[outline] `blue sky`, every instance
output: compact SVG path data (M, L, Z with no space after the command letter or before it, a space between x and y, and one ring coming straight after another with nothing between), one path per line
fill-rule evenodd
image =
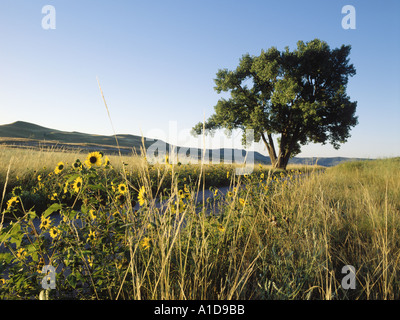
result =
M221 68L234 69L243 53L258 55L262 50L274 46L281 50L286 46L293 50L298 40L309 41L317 37L327 42L332 49L348 43L352 46L350 58L358 73L350 79L347 92L353 101L358 101L357 113L360 123L352 131L350 140L337 151L330 145L323 146L316 144L304 146L299 156L312 156L383 157L400 156L400 0L372 1L345 1L249 0L245 1L225 0L148 1L120 0L109 1L93 0L0 0L0 125L20 120L62 130L109 135L113 133L97 84L96 77L100 80L116 132L162 138L172 143L189 146L198 141L188 134L193 125L211 115L220 96L213 90L215 74ZM356 8L356 30L342 29L342 7L349 4ZM42 29L42 8L46 5L53 5L56 10L56 30ZM209 147L231 146L221 132L212 139L208 137ZM266 153L261 143L256 150ZM241 145L233 139L234 146Z

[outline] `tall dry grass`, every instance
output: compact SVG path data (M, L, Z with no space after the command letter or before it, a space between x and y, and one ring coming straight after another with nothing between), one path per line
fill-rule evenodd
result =
M322 175L315 174L299 180L291 186L277 190L264 207L268 215L291 216L291 222L287 233L276 237L276 233L271 234L269 238L270 248L264 260L264 267L270 271L274 270L275 277L284 283L276 286L275 293L289 291L291 294L283 294L282 297L310 298L315 297L326 299L343 298L372 299L398 299L400 284L398 279L400 251L399 245L400 209L400 159L377 160L379 161L346 163L329 169ZM341 268L345 265L353 265L357 271L357 290L344 290L341 285ZM268 258L277 246L281 249L279 256L272 254L275 262L271 265ZM269 276L267 281L271 281L274 276Z
M144 258L146 262L143 268L142 255L132 252L131 268L136 277L132 284L135 298L164 299L398 299L400 290L399 271L400 250L398 233L400 225L400 164L398 158L371 162L359 162L340 165L323 173L316 172L304 177L289 175L286 179L269 183L265 180L260 185L257 173L247 180L234 180L232 196L214 204L219 207L217 216L208 215L192 201L184 209L181 216L171 210L171 204L179 199L178 186L172 182L172 194L161 211L152 203L144 213L144 223L157 221L156 228L142 231L154 242L154 249ZM341 282L344 276L341 272L343 265L353 265L356 270L356 290L343 288ZM143 184L146 185L146 175L143 173Z
M114 284L105 296L111 299L400 299L399 267L400 263L400 160L396 159L346 163L323 171L316 170L305 174L290 172L279 179L271 169L267 174L261 169L248 176L230 176L230 193L223 195L217 193L211 201L202 201L199 193L203 188L204 177L209 173L225 170L225 167L198 165L195 169L199 171L196 179L188 183L190 189L182 201L182 175L189 167L163 164L155 168L144 161L131 158L123 162L135 161L135 180L145 191L145 203L139 207L128 206L120 214L126 228L120 241L129 253L126 265L110 278ZM74 162L78 155L63 154L62 159L44 153L41 158L13 152L14 159L10 176L17 174L22 175L21 168L52 167L60 160ZM343 265L353 265L356 270L356 289L343 289L341 282L344 276L341 272ZM129 197L137 199L137 186L131 185ZM131 184L122 165L119 169L127 184ZM110 158L113 166L122 162L122 158ZM168 191L159 187L168 178ZM115 281L119 284L115 290Z

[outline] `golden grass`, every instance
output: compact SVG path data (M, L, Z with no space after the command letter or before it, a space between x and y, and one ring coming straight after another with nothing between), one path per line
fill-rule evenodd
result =
M63 161L67 165L72 165L76 159L80 159L83 162L86 158L88 152L78 152L80 151L73 152L63 149L56 148L48 150L27 149L17 148L12 148L0 146L0 163L3 164L0 168L0 176L4 175L8 164L12 161L11 176L22 178L24 175L33 171L43 170L48 171L53 171L56 165L59 161ZM122 163L128 164L131 168L135 168L139 167L141 162L145 160L138 156L125 156L107 155L113 163L117 170L122 169Z
M216 196L212 204L196 203L195 199L201 189L204 176L226 174L226 170L233 167L222 165L209 166L203 165L160 165L158 181L150 175L152 168L140 157L110 157L112 165L120 172L124 162L133 170L139 184L145 188L147 203L137 212L130 206L124 214L127 225L135 226L126 231L124 244L129 250L129 261L124 273L116 276L121 280L117 292L110 294L109 298L146 299L400 299L400 273L400 159L386 159L374 161L346 163L321 171L316 167L308 168L310 173L302 176L290 172L299 166L291 166L285 180L272 180L272 170L262 179L260 174L272 168L258 165L249 177L234 177L231 181L231 197ZM52 169L58 161L73 163L77 157L83 159L82 154L33 152L25 150L2 150L0 160L6 169L12 157L10 176L47 166ZM176 172L183 174L186 170L199 171L198 180L193 181L189 197L184 208L178 207L182 185ZM341 282L343 275L340 271L345 264L356 268L356 289L343 289ZM154 192L154 185L170 176L170 191L161 203ZM142 251L140 242L148 237L151 249ZM206 206L213 207L214 216L205 212ZM136 192L132 191L131 198L137 197Z

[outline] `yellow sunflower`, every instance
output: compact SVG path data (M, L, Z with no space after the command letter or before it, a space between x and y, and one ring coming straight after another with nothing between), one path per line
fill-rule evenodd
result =
M104 166L106 167L110 165L110 161L107 155L104 159Z
M56 167L54 171L55 174L57 175L63 171L64 169L64 164L63 162L59 162Z
M95 210L91 209L89 211L90 216L92 220L95 220L97 217Z
M89 234L87 241L90 242L88 241L92 242L96 241L97 237L96 232L94 231L90 231Z
M77 159L72 166L74 170L79 171L83 170L82 169L82 164L79 159Z
M21 196L22 192L22 187L20 186L16 186L18 187L14 187L12 190L12 195L15 197Z
M68 223L69 221L69 219L67 215L63 215L62 221L65 223Z
M55 227L52 227L49 232L50 235L52 239L54 239L58 238L58 237L60 234L61 233L59 229Z
M146 250L150 248L150 238L146 237L144 237L140 242L141 249L142 247L145 251Z
M17 257L18 258L23 259L27 254L27 253L23 248L19 248L21 249L18 249L16 253Z
M50 228L51 224L50 218L47 218L41 217L41 220L40 229L44 229L45 230Z
M88 262L90 267L93 267L94 257L92 256L90 257L88 257Z
M16 204L20 202L19 201L17 197L15 196L13 197L9 200L7 202L7 209L9 209Z
M179 207L179 213L180 213L184 212L187 206L180 198L179 202L177 201L172 205L171 206L171 213L173 214L177 214L178 212L177 208L178 209Z
M98 152L93 152L89 154L88 154L87 158L85 162L86 165L90 168L94 166L101 166L102 162L102 155Z
M121 183L122 184L119 184L118 188L118 192L121 194L125 194L127 192L127 188L125 184Z
M146 187L142 186L139 191L138 197L139 205L142 206L143 206L145 202L145 197L144 199L145 193L145 188Z
M69 183L67 182L65 182L63 190L64 193L68 193L68 191Z
M78 193L82 187L82 185L83 181L81 177L79 177L75 179L73 184L72 187L75 192Z

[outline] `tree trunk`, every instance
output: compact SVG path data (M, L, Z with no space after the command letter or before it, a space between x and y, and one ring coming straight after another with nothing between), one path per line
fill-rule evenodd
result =
M282 133L280 141L279 151L279 155L275 165L274 168L279 169L286 170L287 165L290 158L291 152L291 150L289 142L290 138L284 133Z
M285 155L281 155L281 151L280 154L273 168L280 169L287 171L286 170L287 165L290 158L290 154L288 151Z
M263 141L267 148L273 168L279 169L286 170L287 165L290 158L291 151L286 149L286 138L287 137L282 134L279 153L279 156L277 157L273 140L271 134L268 134L268 141L263 133L261 133L261 136ZM282 151L285 150L287 151Z

